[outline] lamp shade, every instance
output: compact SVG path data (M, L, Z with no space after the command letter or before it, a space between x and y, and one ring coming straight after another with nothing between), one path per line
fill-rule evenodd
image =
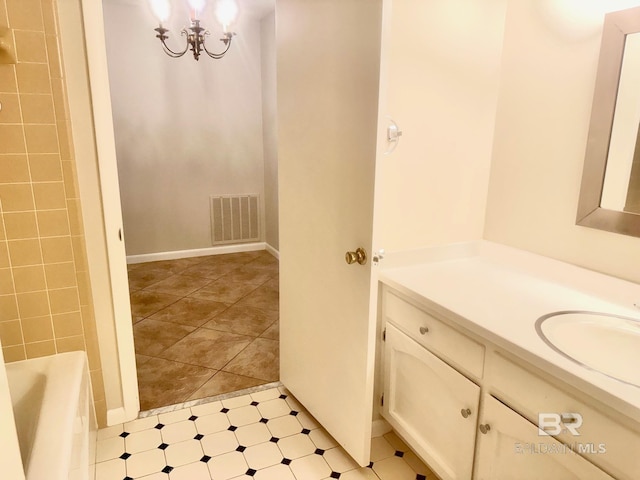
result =
M166 22L170 15L170 4L169 0L149 0L149 4L154 14L160 23Z

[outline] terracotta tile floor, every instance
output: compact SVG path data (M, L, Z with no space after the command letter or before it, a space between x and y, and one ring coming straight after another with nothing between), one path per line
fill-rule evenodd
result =
M266 251L257 251L128 265L135 348L136 352L141 410L146 410L226 393L272 382L278 380L279 317L278 292L278 261Z

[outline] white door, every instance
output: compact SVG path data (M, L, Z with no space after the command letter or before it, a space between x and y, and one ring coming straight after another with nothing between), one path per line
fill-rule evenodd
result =
M281 380L341 445L362 465L369 463L374 369L375 322L370 319L371 259L363 265L345 263L345 253L361 247L371 254L381 20L381 1L363 0L278 0L276 8L280 230Z
M484 399L483 410L480 420L474 479L479 480L542 480L551 479L574 480L613 480L610 476L553 438L548 436L539 436L537 427L491 396L486 395Z

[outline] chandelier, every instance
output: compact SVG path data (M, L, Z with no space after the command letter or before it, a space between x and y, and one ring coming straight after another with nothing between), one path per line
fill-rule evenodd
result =
M211 52L207 47L205 41L210 32L200 25L200 17L206 6L206 0L188 0L190 15L190 26L182 29L181 34L187 40L183 50L179 51L172 50L167 44L169 30L162 25L170 18L171 8L170 0L149 0L152 11L159 21L159 26L154 29L157 33L156 37L160 40L163 49L166 54L173 58L181 57L191 49L195 60L199 60L200 55L205 54L214 59L220 59L226 54L230 47L232 38L236 33L228 31L229 26L235 19L238 13L238 7L234 0L216 0L215 14L218 21L222 26L223 33L220 39L224 46L220 52Z

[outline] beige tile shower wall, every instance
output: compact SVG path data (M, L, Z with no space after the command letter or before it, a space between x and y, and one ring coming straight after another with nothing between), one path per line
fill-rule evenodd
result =
M0 335L5 361L9 362L81 349L87 352L99 422L103 426L106 421L106 406L88 271L74 157L72 153L67 103L58 44L56 10L53 0L0 0L0 26L12 29L17 61L15 65L0 64L0 215Z

